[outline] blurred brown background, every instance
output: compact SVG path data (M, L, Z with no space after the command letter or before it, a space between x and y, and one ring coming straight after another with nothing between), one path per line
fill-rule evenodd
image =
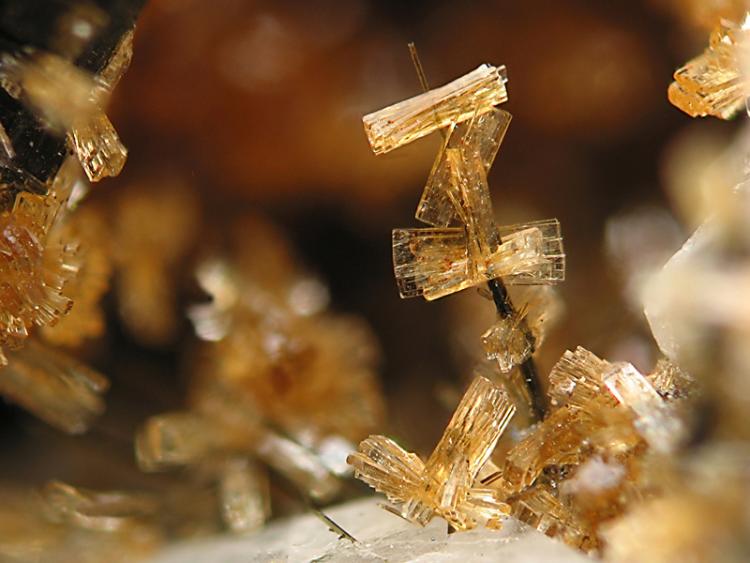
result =
M485 62L508 65L510 102L505 106L515 117L490 176L495 209L502 224L557 216L562 224L568 258L567 280L560 288L567 312L538 355L545 373L564 350L581 344L602 355L647 367L656 357L640 315L623 297L624 273L680 244L683 233L663 210L670 206L664 186L664 157L676 140L691 135L691 128L710 132L717 143L729 137L735 124L693 122L667 103L666 92L673 70L704 47L708 35L690 11L701 4L687 0L548 0L471 2L374 0L251 1L245 0L150 0L137 30L133 65L117 89L111 116L131 154L122 177L96 186L94 198L106 199L139 183L158 191L162 177L179 176L201 194L207 220L198 238L210 238L228 216L243 208L266 213L288 231L305 263L329 282L335 309L362 314L373 326L383 347L383 383L389 406L389 431L417 449L430 448L450 414L438 399L441 389L458 385L471 369L459 342L462 331L477 338L492 320L492 306L471 291L433 303L399 300L391 272L390 229L416 225L413 214L438 144L433 137L378 159L370 153L361 124L361 115L420 92L405 44L415 40L431 85L443 84ZM4 412L4 478L64 478L86 470L92 487L137 482L128 441L131 431L146 415L181 405L183 388L181 343L190 338L187 322L176 346L147 351L122 333L113 317L110 337L90 354L113 379L109 410L98 431L84 440L61 437L12 407ZM605 249L607 220L625 214L629 217L608 228L617 268ZM646 208L654 221L640 221Z

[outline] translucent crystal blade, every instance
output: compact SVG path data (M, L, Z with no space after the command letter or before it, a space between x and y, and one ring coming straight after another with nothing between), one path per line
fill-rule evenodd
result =
M340 490L341 484L337 478L332 474L315 454L296 443L273 432L264 432L254 446L253 452L259 459L290 480L306 494L315 500L326 501L331 500Z
M426 464L426 470L432 480L438 485L439 507L455 509L473 483L479 470L489 457L515 411L504 390L484 377L476 377L460 402L443 435Z
M355 476L386 496L391 501L397 503L404 503L414 496L423 483L424 464L419 457L404 450L392 440L383 436L370 436L359 445L358 452L350 455L346 461L354 468Z
M517 233L523 232L529 229L538 229L542 238L540 247L542 259L537 260L534 254L528 256L534 261L525 268L519 268L512 274L501 274L506 283L512 285L541 284L552 284L564 281L565 277L565 256L562 239L560 224L557 219L549 219L522 224L499 227L498 232L503 241ZM533 247L529 249L535 251Z
M466 224L466 216L461 206L455 171L450 165L447 156L447 149L460 149L469 154L479 155L487 174L493 162L510 123L511 115L503 110L493 109L458 125L449 127L446 140L435 161L417 208L416 218L425 223L438 227L448 227L458 219Z
M478 154L458 149L446 149L447 159L454 171L463 210L466 219L467 247L467 256L469 260L469 276L474 277L487 274L490 268L489 263L491 256L498 251L501 242L499 233L495 225L490 193L485 169Z
M380 154L388 152L449 125L470 119L475 115L490 111L494 106L507 101L505 67L494 67L487 64L480 67L448 84L367 115L362 120L373 152Z
M573 408L582 408L587 402L600 394L602 384L601 377L612 366L608 362L599 358L591 352L582 347L578 347L575 351L566 351L561 358L553 367L549 376L549 389L548 393L552 404L559 407L569 405Z
M609 371L603 375L603 383L620 404L633 411L636 417L635 426L649 444L658 451L665 452L671 451L682 436L681 422L670 411L662 398L646 377L628 363L618 363L612 365Z
M554 465L577 463L580 458L580 449L587 430L581 412L564 406L556 410L535 428L532 432L509 451L503 467L502 478L495 486L509 494L517 493L535 482L545 468Z
M163 414L150 418L136 436L136 458L141 469L145 471L157 471L165 468L195 463L206 457L210 453L225 445L221 439L226 436L224 429L208 418L197 413L185 411Z
M596 545L596 540L591 531L586 529L569 507L564 506L547 486L537 486L526 492L513 503L512 514L521 521L549 536L559 538L569 545L587 550Z
M474 282L468 276L466 252L466 232L460 228L448 228L444 229L394 229L393 234L393 250L394 272L401 297L405 298L423 295L428 299L435 299L471 286Z
M668 90L668 96L671 103L693 117L710 115L723 119L728 119L744 106L748 93L748 77L743 74L743 66L750 40L750 32L724 20L712 33L709 46L702 54L691 60L675 72L674 79Z

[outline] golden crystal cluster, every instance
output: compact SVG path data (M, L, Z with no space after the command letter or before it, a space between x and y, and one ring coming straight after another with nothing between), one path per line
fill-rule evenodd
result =
M559 222L555 219L508 226L496 225L487 176L511 122L511 115L495 106L508 100L506 68L484 64L473 71L447 84L365 116L363 122L373 153L382 154L436 131L440 131L444 140L432 168L416 211L416 219L430 226L425 228L395 229L391 238L395 277L401 298L420 296L431 301L487 282L496 283L497 291L505 292L505 285L545 285L563 281L565 274L565 259ZM506 292L497 321L482 338L487 357L497 362L502 372L508 372L530 359L538 343L525 317L528 309L514 310Z
M503 388L480 375L475 378L457 408L437 447L425 463L384 436L370 436L349 459L356 475L397 505L400 516L423 526L435 515L442 516L455 530L468 530L480 523L497 528L508 513L539 530L587 552L596 552L601 545L600 529L638 503L657 494L659 487L648 478L648 462L673 452L686 434L683 423L675 408L690 394L692 380L670 361L661 361L651 374L643 375L629 363L609 363L581 348L566 352L550 373L549 401L552 409L544 420L526 430L523 437L503 454L492 455L499 438L516 409Z
M103 93L109 93L126 69L132 51L132 31L124 35L116 51L100 73L92 74L78 68L71 61L76 52L69 53L71 58L30 48L15 56L5 55L0 73L0 85L8 95L24 104L43 125L56 133L67 134L71 150L78 159L66 158L59 169L44 184L22 169L2 184L2 207L0 211L0 274L2 278L2 311L0 323L0 365L4 366L0 380L0 392L49 423L71 433L83 432L104 407L101 396L108 386L107 380L60 349L80 346L85 340L102 335L104 322L99 302L108 285L112 264L102 219L90 208L74 209L88 190L88 183L81 173L80 165L92 182L120 172L126 152L102 110ZM23 151L35 151L34 142L25 147L2 128L1 142L5 153L4 162L24 161ZM108 133L101 129L84 132L84 124L108 124Z
M393 258L396 279L401 297L421 296L430 301L501 277L508 283L555 283L564 279L564 256L558 221L552 220L500 228L495 222L487 179L487 175L510 123L511 115L495 106L508 100L505 67L483 66L448 84L365 116L363 120L372 149L377 154L385 153L435 131L441 131L444 141L432 168L416 212L416 218L431 227L412 229L394 229L393 234Z
M345 458L355 442L382 423L382 404L376 376L378 349L368 328L358 319L328 312L328 291L321 281L300 270L280 232L257 217L246 217L236 224L227 252L205 257L197 266L197 281L212 301L191 307L189 314L201 343L195 354L187 409L163 414L148 419L136 436L136 457L141 468L150 472L185 466L192 472L210 472L226 527L240 532L261 526L269 516L270 496L268 469L279 475L304 497L316 502L332 500L342 489L341 477L349 473Z
M544 337L544 320L553 316L553 301L543 294L526 295L527 304L517 311L503 293L504 283L547 284L564 279L564 258L558 222L553 220L508 227L495 226L486 175L510 122L510 115L492 106L507 97L504 68L479 93L474 86L493 68L485 65L461 79L363 118L373 151L383 153L439 128L445 137L418 207L416 218L432 226L420 229L396 229L393 238L395 275L402 298L421 295L430 300L489 281L499 318L480 338L493 367L482 363L435 450L425 462L385 436L369 436L348 459L357 477L388 497L402 517L423 526L435 516L443 517L456 530L466 530L482 524L496 529L509 514L541 531L592 554L602 548L602 530L636 504L657 494L664 487L651 469L651 463L672 454L686 438L687 430L681 411L694 386L691 379L674 363L664 359L646 376L627 362L611 363L582 348L566 352L549 373L545 416L492 453L518 405L529 403L540 390L532 388L528 369L512 371L515 366L528 366L536 346Z
M425 463L414 453L408 453L392 440L384 436L371 436L360 444L358 453L350 455L347 462L354 467L355 475L386 496L397 505L401 517L424 526L436 515L441 516L456 530L472 529L479 523L484 523L489 527L499 527L501 519L511 511L496 489L482 486L476 479L516 410L504 390L486 378L476 377L461 400L441 439Z
M711 33L708 47L702 54L689 61L674 73L674 80L668 90L668 96L671 103L691 116L711 116L723 119L729 119L745 107L747 98L750 93L750 83L748 61L750 54L750 31L747 25L749 13L745 12L745 21L737 23L722 19Z
M91 74L77 67L73 62L75 53L69 53L68 57L27 47L22 54L13 56L6 54L0 67L0 85L13 97L25 104L52 130L66 135L67 144L78 159L90 181L95 182L109 176L117 176L121 171L127 157L127 151L104 110L112 91L128 67L132 58L133 30L124 34L106 66L98 74Z

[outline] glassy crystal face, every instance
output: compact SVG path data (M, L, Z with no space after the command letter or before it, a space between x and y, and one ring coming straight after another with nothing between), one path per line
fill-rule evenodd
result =
M743 107L750 91L748 77L746 73L747 58L750 51L750 32L744 27L723 20L711 34L708 48L702 54L688 62L674 73L674 81L668 89L668 96L671 103L693 117L709 115L723 119L729 119Z
M495 67L485 64L464 76L445 85L365 116L363 122L373 153L380 154L388 152L453 123L459 123L479 114L491 111L493 107L507 100L505 67Z
M459 404L440 441L425 464L416 455L408 453L390 439L382 436L372 436L361 443L358 452L349 456L348 461L354 468L355 475L386 496L392 502L399 505L402 517L424 526L436 514L442 517L458 530L474 528L480 521L495 527L509 510L496 491L480 486L476 479L482 466L486 463L515 411L506 394L501 388L483 377L476 377Z
M395 229L392 234L394 271L401 298L421 296L430 301L500 277L510 284L535 284L556 283L564 277L564 256L559 235L559 224L554 220L540 224L518 225L496 229L496 237L484 237L486 248L492 244L494 251L485 257L477 244L469 244L468 230L460 228Z

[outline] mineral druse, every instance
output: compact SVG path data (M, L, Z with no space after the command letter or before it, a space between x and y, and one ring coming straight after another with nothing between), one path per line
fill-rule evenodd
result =
M738 24L725 20L720 21L711 34L708 48L700 55L689 61L674 73L674 81L669 87L668 96L671 103L693 117L708 115L727 120L744 107L749 92L748 87L747 61L750 48L750 35L747 26Z
M497 442L515 411L506 394L499 386L482 377L476 377L460 402L440 441L425 463L416 455L405 451L392 440L383 436L371 436L360 444L358 453L350 455L347 462L354 467L355 475L386 496L396 505L402 517L424 526L436 515L444 518L454 529L463 530L474 528L481 522L490 527L498 527L502 518L509 513L509 506L502 501L497 491L482 485L477 479L480 470L489 458Z

